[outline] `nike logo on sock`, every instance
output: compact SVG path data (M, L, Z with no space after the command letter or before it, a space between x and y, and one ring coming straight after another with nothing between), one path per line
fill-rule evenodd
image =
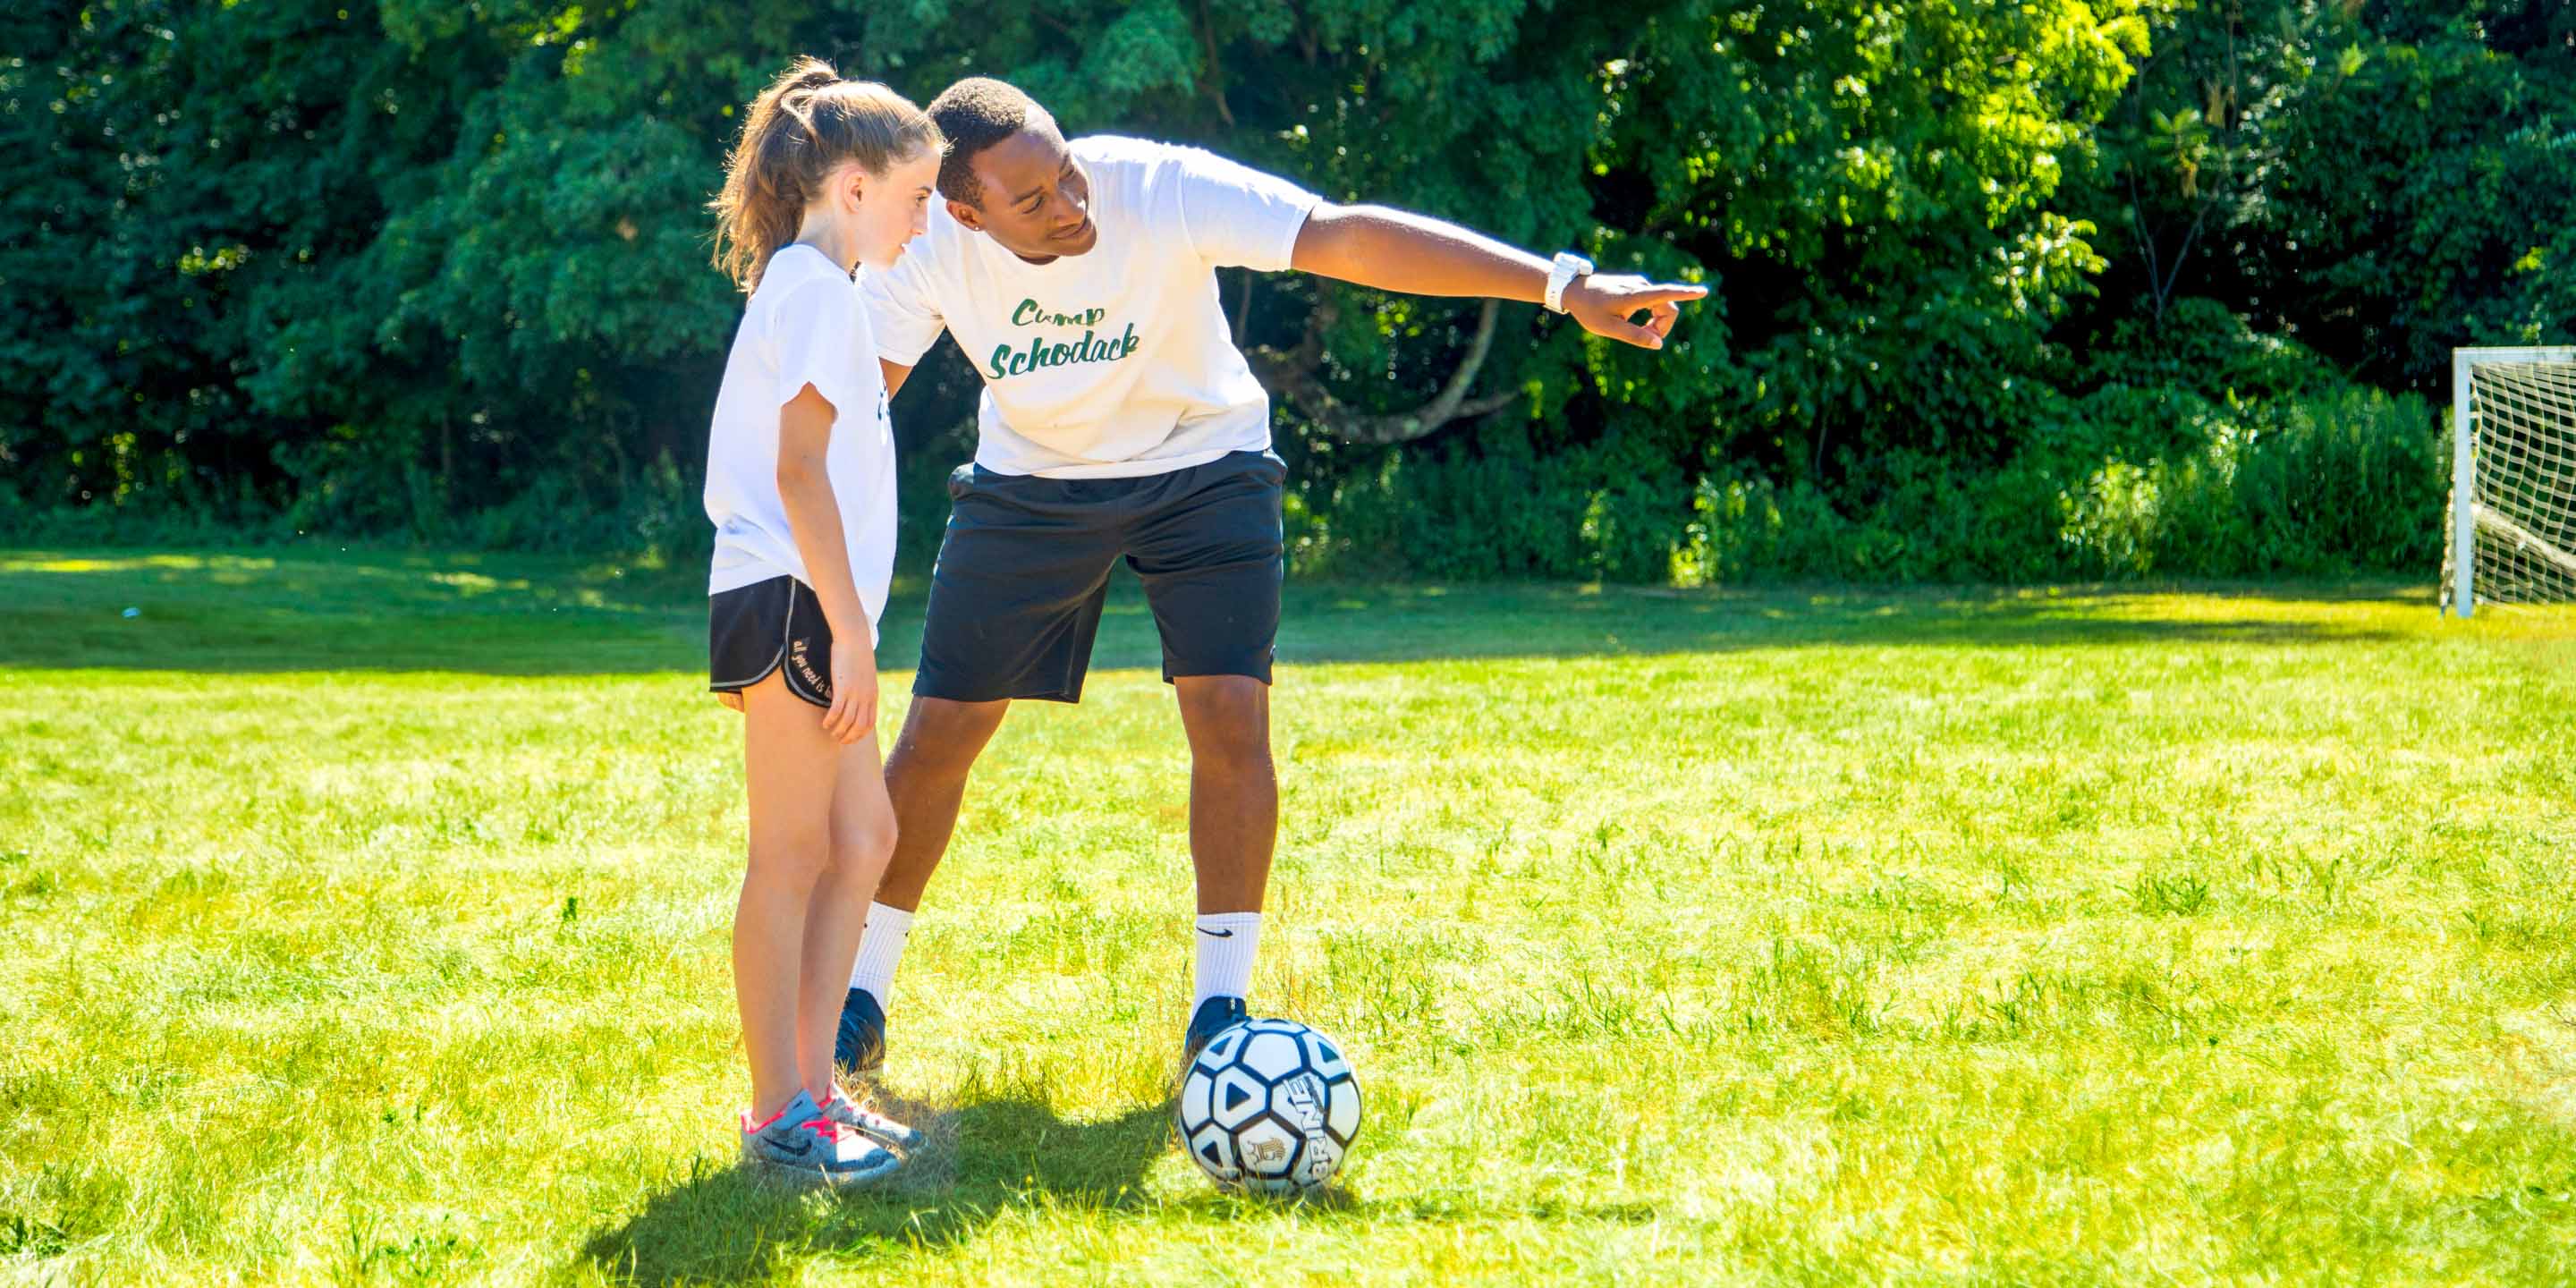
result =
M1199 933L1213 937L1232 937L1236 932L1231 928L1216 930L1200 927Z

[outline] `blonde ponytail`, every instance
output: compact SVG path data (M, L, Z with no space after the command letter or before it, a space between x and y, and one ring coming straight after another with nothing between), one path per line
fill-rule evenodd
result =
M827 177L844 162L855 161L870 175L882 175L895 162L946 146L939 129L922 110L881 83L842 80L830 64L811 56L798 58L750 104L740 136L728 158L724 188L708 206L716 213L716 245L711 261L746 293L754 290L771 255L796 238L805 208L819 194Z

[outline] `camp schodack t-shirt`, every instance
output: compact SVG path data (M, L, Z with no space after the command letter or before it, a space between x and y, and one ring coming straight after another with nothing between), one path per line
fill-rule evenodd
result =
M1097 242L1088 253L1031 264L935 208L927 231L887 273L868 273L862 287L880 353L889 363L915 365L945 327L984 377L976 463L1000 473L1071 478L1132 476L1173 471L1270 445L1268 398L1231 338L1213 270L1224 265L1271 271L1288 268L1298 233L1319 197L1293 184L1200 150L1117 136L1091 136L1069 145L1088 178Z
M866 309L848 272L811 245L791 244L772 255L750 299L728 357L711 427L704 507L716 530L709 582L710 595L784 575L813 584L792 534L776 481L781 409L809 383L833 406L835 417L825 450L825 471L839 515L853 581L871 625L881 619L889 588L895 544L895 460L887 396Z

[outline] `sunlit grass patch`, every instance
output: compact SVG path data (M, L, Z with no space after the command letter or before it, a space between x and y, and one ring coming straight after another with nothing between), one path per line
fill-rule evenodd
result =
M932 1125L937 1144L886 1194L793 1200L745 1184L730 1168L730 1120L744 1094L726 964L743 823L736 720L705 697L694 574L543 560L273 553L0 555L0 1061L0 1277L115 1282L1149 1282L2562 1281L2576 1268L2576 622L2544 612L2446 622L2411 588L1634 592L1616 588L1292 586L1275 706L1284 824L1255 1003L1332 1032L1359 1062L1370 1118L1336 1199L1290 1210L1215 1195L1169 1145L1163 1100L1188 983L1185 756L1142 606L1122 587L1084 705L1015 711L982 767L898 985L888 1094ZM899 600L885 656L897 722L918 601Z

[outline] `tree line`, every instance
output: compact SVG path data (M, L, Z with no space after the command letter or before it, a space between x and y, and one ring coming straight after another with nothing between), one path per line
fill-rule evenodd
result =
M740 301L708 264L708 197L742 102L798 51L926 100L960 74L1000 74L1029 90L1074 132L1118 131L1204 145L1325 193L1435 212L1520 244L1713 287L1665 354L1627 353L1530 306L1394 297L1288 275L1223 279L1232 325L1275 397L1300 571L1697 582L1807 576L1905 580L2423 571L2438 559L2447 353L2456 344L2569 342L2576 327L2576 3L2561 0L1201 0L791 3L281 0L236 4L36 1L0 18L0 536L124 540L303 531L504 547L695 553L705 425ZM897 403L912 549L936 539L936 474L968 453L976 372L945 343Z

